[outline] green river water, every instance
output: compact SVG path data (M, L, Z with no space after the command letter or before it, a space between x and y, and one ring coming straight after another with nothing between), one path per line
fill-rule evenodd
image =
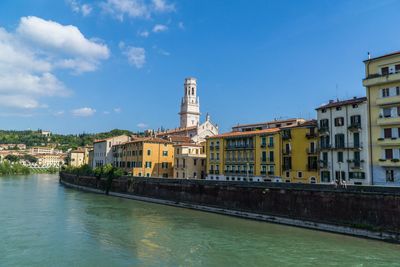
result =
M400 266L400 245L328 233L241 219L209 213L105 196L82 192L66 188L59 184L57 175L42 175L0 178L0 266L188 266Z

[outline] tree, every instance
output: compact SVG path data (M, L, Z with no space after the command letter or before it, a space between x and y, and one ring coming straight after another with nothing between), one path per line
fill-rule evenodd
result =
M17 162L21 159L19 157L15 155L10 154L8 155L4 158L10 162Z
M27 154L23 156L23 159L30 162L31 163L37 163L38 159L35 157L31 155Z

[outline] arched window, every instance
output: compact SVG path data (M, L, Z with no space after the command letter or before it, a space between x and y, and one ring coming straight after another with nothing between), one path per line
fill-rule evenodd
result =
M194 87L192 87L192 95L194 95Z

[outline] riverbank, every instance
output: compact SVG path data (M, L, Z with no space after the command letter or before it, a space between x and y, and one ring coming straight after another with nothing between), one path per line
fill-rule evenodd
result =
M396 188L348 187L348 189L336 189L330 186L268 183L246 183L218 182L199 180L186 180L131 177L123 177L112 182L109 194L114 196L168 205L194 209L234 216L332 232L393 242L400 243L400 191ZM67 186L86 191L104 194L107 185L106 180L92 177L82 177L61 173L60 182Z
M17 175L41 174L54 174L58 172L60 170L57 168L52 167L46 168L30 168L19 163L15 163L11 164L11 163L7 161L3 161L5 162L0 163L0 176Z

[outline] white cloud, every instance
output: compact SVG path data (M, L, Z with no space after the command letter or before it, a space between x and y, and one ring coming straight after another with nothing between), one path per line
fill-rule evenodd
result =
M164 0L153 0L153 6L155 11L160 12L168 12L175 11L175 6L173 4L169 4Z
M77 13L81 13L84 16L88 16L92 11L92 6L88 4L81 4L76 0L67 0L67 2L71 8L73 12Z
M62 110L54 112L54 116L61 116L65 114L66 113Z
M154 26L152 31L156 33L163 32L164 32L168 30L168 27L166 25L158 24Z
M178 25L178 27L182 30L186 29L185 28L184 23L183 22L179 22Z
M91 116L95 114L96 110L89 107L85 107L81 108L75 109L71 111L72 115L78 117L87 117Z
M166 13L174 11L175 9L174 5L168 3L164 0L154 0L150 1L140 0L107 0L100 3L100 5L104 13L109 14L114 17L123 22L125 16L132 18L142 18L149 19L153 13Z
M139 69L142 68L146 61L145 49L140 47L128 46L127 46L122 42L120 42L119 46L122 51L122 54L126 56L130 64L134 66Z
M148 128L148 124L146 124L142 122L140 123L139 124L138 122L137 127L143 129Z
M139 31L138 34L139 36L147 38L149 36L149 32L146 30L142 31Z
M55 76L54 71L58 69L69 69L76 73L80 73L97 70L100 61L109 58L109 51L107 46L97 41L89 40L75 26L64 26L56 22L48 21L35 17L22 17L19 26L15 32L9 32L0 27L0 100L1 113L6 108L31 109L44 107L44 103L40 103L40 99L44 97L67 96L70 92L63 83Z
M121 113L122 111L122 109L118 107L119 108L115 108L112 110L116 113Z

